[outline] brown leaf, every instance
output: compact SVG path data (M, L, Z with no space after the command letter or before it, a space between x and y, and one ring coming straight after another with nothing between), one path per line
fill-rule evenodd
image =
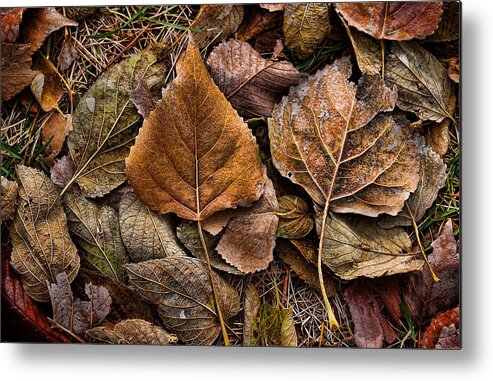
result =
M266 9L270 11L268 12L273 12L280 11L284 10L285 4L282 4L276 3L274 4L259 4L260 7Z
M12 98L31 83L37 73L30 69L32 63L30 46L28 44L6 43L2 42L1 53L1 80L2 84L1 88L2 92L1 94L2 100L6 101Z
M221 330L219 320L216 313L212 288L207 265L203 262L197 259L186 257L171 257L126 265L130 285L148 302L156 305L160 317L165 326L175 333L185 343L195 345L211 345L217 338ZM214 283L218 293L223 318L227 319L237 314L240 308L240 302L238 292L216 274L214 274Z
M402 315L402 305L400 291L400 286L397 277L393 276L394 277L384 277L374 280L372 283L373 288L380 297L383 303L393 322L398 325L400 324L400 319Z
M55 157L59 154L63 147L65 139L68 134L72 124L72 117L70 114L64 115L56 111L49 115L41 127L42 131L42 142L45 147L44 153L45 157L44 159L46 164L53 165Z
M244 16L244 9L242 5L201 5L200 10L190 27L196 46L201 49L206 47L216 40L220 41L225 39L238 30L238 28L242 21Z
M38 72L33 80L31 84L31 90L36 99L39 103L44 112L48 112L54 109L58 109L58 103L65 91L65 88L52 62L39 53L34 56L32 68Z
M420 221L436 199L439 191L445 184L446 178L446 166L441 158L432 149L427 146L421 146L420 174L420 178L416 189L406 202L406 207L396 216L385 216L379 222L380 226L387 229L399 226L413 226L412 217L416 223ZM408 212L411 211L412 218Z
M146 118L148 117L151 112L155 109L155 103L149 88L146 81L143 78L141 74L136 75L136 79L138 83L137 87L133 90L129 92L129 97L130 99L136 107L139 114Z
M382 74L382 58L381 47L380 42L362 32L360 32L354 28L348 26L342 18L343 23L350 38L358 65L361 72L370 75Z
M55 161L54 165L50 168L50 176L51 180L54 184L62 189L67 185L72 178L75 172L75 166L72 159L69 155L65 155Z
M273 252L276 241L276 232L278 224L278 218L275 213L278 208L277 198L271 181L266 177L264 192L260 199L250 208L239 213L239 215L231 219L216 248L217 251L227 263L232 265L244 273L249 273L259 271L267 268L269 264L273 259Z
M119 220L122 238L126 248L133 262L139 262L148 260L173 256L182 256L186 255L180 246L169 216L161 216L154 212L150 211L148 207L141 201L135 193L130 192L123 195L120 201L119 210Z
M242 206L249 206L260 197L265 182L259 156L259 151L251 132L231 106L210 77L200 55L198 48L191 42L185 54L177 77L169 86L156 108L144 122L126 161L126 172L130 183L139 197L149 208L162 214L172 212L183 218L191 220L202 220L220 210Z
M207 61L212 77L219 88L239 114L245 118L266 117L270 116L273 108L287 92L290 86L297 85L299 81L299 71L290 63L264 59L248 43L237 40L231 40L221 44L214 48Z
M258 320L261 304L260 296L257 289L253 284L249 283L246 287L244 291L244 306L243 308L244 312L243 331L243 346L251 346L252 342L252 331Z
M16 204L19 186L15 181L11 181L1 175L0 180L0 195L1 193L0 202L0 219L2 224L9 220L13 217L15 213L17 208L17 204Z
M449 77L453 82L458 83L460 82L460 61L458 57L453 57L448 60L448 68L447 72Z
M65 12L66 16L76 21L80 21L86 18L96 12L99 9L96 7L82 7L76 6L78 7L63 7ZM61 9L60 12L62 12Z
M322 206L328 203L333 211L344 213L356 213L374 217L384 213L395 215L403 208L405 201L416 188L419 178L418 143L411 130L382 112L393 110L397 93L386 88L378 76L362 76L357 86L347 80L351 75L350 57L343 57L312 76L305 82L296 87L292 87L288 95L275 108L269 122L269 133L273 163L282 175L303 187L317 204Z
M96 327L86 331L86 335L94 342L109 344L138 344L165 345L174 344L178 341L176 335L169 333L162 328L140 319L131 319L129 320L124 320L111 327L107 326Z
M322 262L326 265L337 275L346 281L363 276L371 278L419 270L423 267L423 261L415 259L414 255L407 254L411 249L411 240L405 231L399 228L387 229L380 228L375 220L356 216L338 215L333 214L326 219L322 253ZM322 222L317 217L317 230L321 229Z
M460 333L458 328L453 323L449 326L443 328L441 332L435 349L460 349Z
M44 173L38 170L20 165L16 165L16 172L21 184L19 191L17 211L15 215L13 223L9 225L9 229L13 247L11 262L13 267L20 275L23 286L28 294L36 301L50 301L46 282L54 282L56 276L60 273L65 272L70 282L74 279L78 272L80 259L68 231L66 218L57 189Z
M450 143L450 137L449 128L451 123L451 119L445 119L439 123L433 123L430 125L426 126L424 133L425 140L427 145L435 151L442 158L447 154Z
M443 312L434 317L431 321L430 324L424 333L420 344L420 348L437 349L459 349L459 339L457 326L459 326L460 318L459 306Z
M102 286L94 286L90 283L85 285L85 292L89 300L87 301L82 301L78 298L74 299L67 275L63 272L56 276L56 284L52 283L49 287L49 293L53 310L53 320L67 329L77 335L83 335L85 331L101 324L110 311L112 300L106 288Z
M430 318L434 316L439 312L457 305L459 301L460 287L460 268L459 253L457 250L457 244L454 238L453 231L452 220L448 219L444 225L440 234L436 240L432 242L433 253L429 255L428 259L433 270L440 279L438 283L434 282L429 270L425 269L419 273L411 274L405 281L403 289L403 295L410 312L411 316L415 322L420 323L426 322Z
M286 48L293 51L300 60L305 60L311 56L320 45L331 28L329 21L329 12L327 3L317 3L299 4L294 3L290 4L285 4L284 11L284 19L283 26L284 40Z
M296 196L283 196L278 199L279 207L278 213L279 219L279 223L276 234L279 237L290 239L299 239L304 237L310 233L314 226L314 219L310 216L308 206L304 200Z
M247 41L261 34L274 29L281 28L282 24L282 12L276 12L273 13L259 8L253 8L245 17L239 29L238 28L237 38L243 41Z
M58 57L57 64L60 71L64 71L68 69L79 55L77 48L74 45L70 36L70 35L65 37Z
M435 30L433 34L427 37L425 41L428 42L447 42L459 39L460 35L461 15L460 16L461 8L461 3L458 1L444 1L442 7L443 11L443 15L437 29Z
M2 43L13 43L17 40L19 33L19 27L22 21L23 13L28 8L4 8L0 10L1 20L1 39Z
M368 34L377 39L398 40L409 40L417 38L423 38L433 33L438 26L442 15L442 2L371 2L365 3L361 3L336 3L335 6L337 10L346 20L350 25Z
M317 265L317 256L318 244L310 239L297 239L295 240L290 240L290 241L298 251L304 257L307 262Z

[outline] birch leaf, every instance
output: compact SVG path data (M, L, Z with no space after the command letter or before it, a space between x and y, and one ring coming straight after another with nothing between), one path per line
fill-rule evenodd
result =
M336 275L345 280L350 280L363 276L371 278L419 270L423 267L423 261L415 259L413 255L408 254L411 250L411 242L409 237L403 229L395 228L387 230L379 227L375 221L358 217L331 215L326 220L322 254L322 262L330 268ZM317 231L321 226L321 222L317 218Z
M347 80L351 74L350 57L343 57L312 76L305 82L291 89L288 95L274 108L273 115L268 121L273 163L282 175L303 187L318 205L329 204L333 211L345 213L356 213L374 217L383 213L395 215L403 208L405 201L416 188L419 177L418 143L410 129L382 112L393 110L397 91L386 88L379 77L363 75L357 85Z
M125 160L139 128L140 118L136 108L129 98L129 93L138 86L137 75L141 75L155 97L159 96L168 68L164 58L166 54L162 45L157 45L133 56L110 68L93 84L80 100L73 116L73 130L69 133L67 141L70 152L76 167L76 172L72 180L78 183L84 195L90 197L100 197L110 192L125 181Z
M58 274L65 272L69 282L73 281L79 269L80 260L75 246L70 237L67 225L67 221L57 189L44 173L33 168L17 165L16 172L21 184L18 197L18 207L12 224L8 225L13 248L11 262L14 269L19 273L24 289L34 300L44 302L50 300L47 282L55 282Z
M261 304L260 296L257 289L253 284L249 283L246 287L244 291L244 305L243 310L244 310L243 333L243 346L250 346L252 339L252 332L253 328L257 323L259 315Z
M67 215L69 229L75 240L81 249L81 257L88 266L104 274L117 280L123 281L124 275L123 265L129 261L121 237L118 216L114 210L110 207L105 205L101 206L87 199L78 193L68 193L64 195L65 210Z
M17 206L16 202L18 193L19 186L15 181L11 181L2 176L0 178L0 192L1 196L0 203L0 219L2 223L12 218L16 211Z
M259 156L259 150L251 131L231 106L210 77L200 55L198 48L191 41L179 69L177 77L167 89L163 97L154 110L145 121L126 161L126 170L130 184L141 200L151 209L161 214L172 212L183 218L190 220L202 220L220 210L242 206L249 206L260 197L265 182Z
M279 237L290 239L299 239L304 237L310 233L314 226L314 220L309 214L308 206L304 200L296 196L283 196L278 199L279 205L278 215L279 217L279 223L276 234Z
M135 193L130 192L123 195L120 201L119 210L119 220L122 238L129 255L133 262L139 262L148 260L173 256L182 256L186 255L180 246L172 225L169 216L161 216L156 213L151 211L138 197Z
M216 313L212 288L207 265L198 259L186 257L171 257L126 265L130 284L147 302L155 304L160 317L164 325L173 332L177 334L178 338L188 344L197 345L211 345L217 338L221 330L219 320ZM240 304L238 292L216 274L214 274L214 284L218 291L219 301L224 319L228 319L239 312Z
M241 116L246 118L269 117L273 108L287 92L290 86L297 85L299 81L299 73L290 62L265 59L247 43L239 40L231 40L221 44L214 48L207 61L212 77L222 92Z
M311 56L320 45L331 28L329 21L329 12L327 3L318 3L298 4L295 3L291 4L285 4L284 9L284 19L283 28L285 47L294 51L297 57L301 60L305 60Z
M176 335L168 333L167 331L160 327L143 320L137 319L129 319L127 320L123 320L112 327L104 326L93 328L86 331L86 335L94 342L109 344L141 344L164 345L174 344L178 341Z

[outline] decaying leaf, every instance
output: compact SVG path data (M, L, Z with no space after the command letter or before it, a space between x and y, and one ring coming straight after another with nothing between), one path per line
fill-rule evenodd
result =
M373 288L380 298L385 306L386 310L395 324L399 325L402 314L402 303L401 298L399 281L397 276L393 276L389 277L383 277L376 279L371 283Z
M450 135L449 131L451 120L449 119L445 119L439 123L433 123L425 127L424 134L425 140L427 145L435 151L442 158L447 154L450 143Z
M130 285L148 302L156 305L160 317L166 327L177 334L178 338L188 344L197 345L210 345L216 340L221 330L219 321L214 304L214 299L207 265L198 259L186 257L171 257L126 265ZM218 293L221 309L224 319L228 319L239 312L240 304L238 292L216 274L214 274L214 283Z
M299 72L291 63L284 61L277 61L265 59L247 43L239 40L231 40L221 44L214 48L207 61L212 77L219 88L239 114L245 118L264 117L270 117L273 108L287 92L290 86L298 85L299 79Z
M427 37L425 41L428 42L447 42L459 39L460 37L460 9L461 5L459 1L444 1L442 7L443 11L443 15L437 29L435 30L433 34Z
M138 113L145 118L155 109L155 103L147 83L140 74L135 77L138 82L137 87L133 90L129 92L129 97L137 109Z
M30 85L37 73L30 69L32 63L30 46L28 44L6 43L2 42L1 51L1 80L2 84L1 89L1 97L4 101L9 100L25 88Z
M370 75L382 74L382 59L381 46L378 41L364 33L350 27L343 21L345 27L352 44L358 66L362 73Z
M168 69L166 49L161 45L155 45L117 64L106 71L89 89L80 100L73 116L73 128L70 132L67 139L69 150L76 167L76 172L72 180L78 183L84 195L90 197L100 197L114 189L125 181L125 159L138 131L140 118L138 112L129 98L129 93L138 86L137 75L141 75L155 97L159 97L165 76Z
M415 42L395 42L390 45L390 50L385 59L385 80L397 86L399 95L397 101L397 106L403 110L415 113L420 119L440 122L446 118L453 119L453 111L455 107L455 97L452 86L445 68L434 56Z
M203 247L200 238L197 226L197 223L190 221L183 221L177 228L177 235L179 239L183 244L192 254L194 256L205 262L207 261ZM218 252L217 254L216 247L220 238L219 236L213 236L206 232L204 232L204 240L208 251L210 263L213 268L237 275L242 274L242 272L226 262Z
M232 34L237 31L244 17L244 7L241 5L201 5L200 11L193 22L190 27L196 46L200 49L204 48L216 40L219 41L226 39Z
M2 43L13 43L17 40L19 33L19 28L22 21L22 17L24 12L27 8L3 8L0 10L1 22L1 39Z
M4 176L0 176L0 219L2 223L12 218L16 211L17 206L16 202L18 193L19 185L14 181L7 180Z
M64 9L65 15L71 19L76 21L80 21L86 18L96 12L99 9L96 7L80 7L76 6L78 7L63 7ZM60 10L58 10L62 13L64 12Z
M276 235L279 237L290 239L299 239L304 237L310 233L314 226L314 219L310 216L308 206L304 200L296 196L283 196L278 199L279 207L278 212L279 222Z
M460 82L460 62L458 57L454 57L448 60L448 67L447 71L449 77L453 82L458 83Z
M64 71L68 69L72 64L78 56L78 50L74 45L70 36L70 35L65 38L60 51L57 62L58 67L60 71Z
M322 256L322 262L326 265L337 275L343 279L350 280L363 276L371 278L420 270L423 266L423 261L415 259L414 255L410 254L411 248L410 238L404 230L399 228L383 229L379 227L376 221L367 218L339 215L333 214L326 219ZM317 217L317 231L321 228L322 222Z
M450 310L444 311L433 318L430 324L424 333L420 345L421 348L436 349L459 349L460 345L458 328L460 321L460 315L459 306Z
M393 110L397 91L386 88L378 76L368 76L363 74L357 86L347 80L351 75L350 58L346 56L329 65L298 86L292 87L288 95L274 109L272 116L268 121L273 163L283 176L302 186L319 206L328 203L333 211L374 216L384 213L395 215L403 208L405 201L416 188L419 177L418 143L409 127L381 112Z
M268 10L271 12L281 11L284 10L285 4L273 3L275 4L259 4L260 7Z
M253 8L246 15L241 25L240 26L236 35L239 40L248 41L256 37L269 31L272 31L282 27L282 20L283 16L281 12L271 12L258 8Z
M254 326L258 324L258 320L261 304L260 296L257 289L253 284L249 283L246 287L244 291L244 304L243 338L243 346L251 346L252 339L252 335Z
M39 53L34 55L32 69L38 72L31 83L31 90L33 94L43 110L43 111L48 112L54 109L58 109L58 103L65 91L65 88L59 76L56 72L53 63L41 54Z
M416 189L406 202L406 207L396 216L385 216L379 222L380 226L387 229L399 226L413 226L412 220L419 222L426 212L431 206L437 197L439 190L445 185L446 175L446 166L440 156L427 146L422 146L421 152L420 171L420 179Z
M75 166L72 159L69 155L65 155L56 160L50 171L50 176L51 180L54 184L62 189L69 183L73 176L75 172Z
M368 34L377 39L398 40L410 40L416 38L423 38L433 33L437 28L442 16L442 2L359 2L357 3L336 3L335 6L338 12L344 17L348 24Z
M320 293L320 285L316 266L312 263L308 262L292 244L285 240L281 240L277 243L275 251L279 258L291 268L296 274L300 278L314 290ZM324 274L324 282L326 294L330 297L335 295L335 283L328 275Z
M317 253L318 245L313 240L307 239L297 239L295 240L290 240L291 243L305 259L307 261L312 264L317 265Z
M72 124L72 117L70 114L64 115L57 112L53 112L48 117L41 127L42 131L42 142L45 147L44 153L45 157L44 160L48 165L52 165L56 156L59 154L63 147L65 139L68 134Z
M17 176L21 183L17 202L18 206L13 223L9 225L9 230L13 248L11 262L14 269L19 273L24 289L34 300L43 302L50 300L47 286L47 282L54 282L57 275L63 272L67 274L69 282L73 281L79 269L80 260L75 246L71 240L67 226L67 221L57 189L47 176L39 170L21 165L16 165Z
M293 318L293 312L291 308L284 308L281 306L273 306L267 303L263 303L260 309L260 317L256 326L254 326L251 339L251 346L268 346L297 347L297 335Z
M113 326L103 326L90 329L86 331L86 335L95 342L110 344L141 344L164 345L175 344L178 340L176 335L168 333L167 331L160 327L143 320L137 319L130 319L128 320L124 320Z
M305 60L311 56L319 46L324 39L331 28L329 21L329 12L327 3L293 3L284 5L284 15L283 30L285 47L290 50L294 51L297 57L301 60Z
M104 205L99 205L94 202L87 199L79 193L69 192L64 195L64 203L67 216L69 229L74 239L81 249L81 257L86 265L108 276L118 280L123 281L124 277L123 265L128 262L128 257L120 233L120 228L117 214L111 207Z
M150 211L148 207L141 201L135 193L130 192L123 195L120 201L119 210L119 220L122 238L124 243L133 262L139 262L148 260L173 256L181 256L186 255L180 246L178 240L175 235L169 216L161 216L154 212Z
M53 310L53 320L67 329L77 335L83 335L85 331L99 325L109 313L112 301L110 296L106 288L102 286L94 286L90 283L85 285L85 292L89 300L84 302L78 298L74 299L68 278L66 274L63 272L56 276L56 283L52 283L49 287L49 293Z
M439 312L457 305L459 301L460 285L459 253L457 250L457 244L454 238L453 231L452 220L448 219L444 225L440 234L437 239L432 242L433 253L429 255L428 259L433 270L440 280L438 283L434 282L429 270L425 268L422 272L411 274L406 280L403 290L403 295L410 312L411 316L415 322L422 323L434 316Z
M460 335L459 328L454 324L450 324L452 325L443 328L440 333L437 344L436 343L435 349L460 349Z
M162 214L172 212L183 218L190 220L202 220L218 211L239 206L249 206L261 196L264 182L263 170L260 162L259 151L251 132L214 83L209 75L196 46L191 41L181 64L176 78L167 89L163 97L154 110L144 122L126 161L126 173L135 192L149 208Z

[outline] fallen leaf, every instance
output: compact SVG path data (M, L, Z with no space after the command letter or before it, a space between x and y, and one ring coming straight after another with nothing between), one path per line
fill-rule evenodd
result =
M451 324L451 325L443 328L441 332L435 349L460 349L460 334L459 330L455 324Z
M443 11L443 15L437 29L436 29L432 35L428 36L425 40L427 42L447 42L459 39L460 37L460 30L461 20L460 15L461 9L461 3L458 1L444 1L442 7Z
M313 289L321 294L321 290L316 265L306 260L293 245L284 240L281 240L277 243L275 251L279 258L291 268L295 272L297 276ZM324 274L324 280L325 290L328 297L334 296L336 291L336 284L328 275Z
M175 80L169 86L154 110L144 122L126 161L126 172L131 186L142 201L151 209L161 214L172 212L183 218L190 220L202 220L218 211L239 206L249 206L261 196L264 182L263 171L260 161L259 151L251 132L214 83L209 75L196 46L190 42Z
M2 43L13 43L17 40L19 33L19 28L22 21L23 13L28 8L4 8L0 10L1 22L1 39Z
M61 273L56 276L56 283L52 283L49 287L49 293L53 310L53 320L67 329L77 335L83 335L89 329L99 325L109 313L112 301L110 296L106 288L102 286L94 286L90 283L85 285L85 292L89 300L87 301L82 301L78 298L74 299L68 278L65 273Z
M1 89L1 94L2 100L6 101L12 98L25 88L30 85L37 73L30 69L32 63L30 46L28 44L6 43L2 42L1 51L1 80L2 84Z
M244 17L244 7L241 5L201 5L200 10L190 27L192 31L193 39L196 45L199 49L203 49L215 41L220 41L225 39L237 31Z
M68 222L68 226L71 234L81 250L81 258L87 266L117 280L123 281L124 277L123 265L128 262L128 257L120 233L120 228L117 214L111 207L104 205L99 205L94 202L87 199L79 193L69 192L64 195L63 199Z
M57 189L47 176L39 170L21 165L16 165L16 172L21 184L17 203L18 205L14 220L9 226L9 230L13 248L11 262L14 269L19 273L24 289L34 300L44 302L50 300L46 282L54 282L56 276L60 273L65 272L70 282L75 278L79 269L80 258L68 232L67 221Z
M427 145L435 151L442 158L447 154L450 143L450 137L449 128L451 123L451 119L445 119L439 123L432 123L431 125L427 125L424 131L424 135L425 139Z
M177 235L179 239L183 244L191 253L195 257L200 259L205 262L207 261L203 247L200 238L196 222L188 221L183 221L177 228ZM216 250L216 247L219 241L220 237L215 237L204 231L204 240L208 251L210 263L213 268L237 275L243 274L242 272L226 262Z
M397 42L390 45L390 49L385 59L385 80L397 86L398 90L397 106L402 110L415 113L420 119L440 122L446 118L453 119L453 112L455 108L455 97L451 83L448 77L447 71L435 57L415 42Z
M430 324L424 333L420 344L420 348L437 349L459 349L459 336L457 327L459 326L460 318L459 306L443 312L439 314L432 319Z
M161 216L156 213L151 211L138 197L135 193L130 192L123 195L120 201L119 210L119 220L122 239L133 262L139 262L148 260L173 256L182 256L186 255L180 246L169 216Z
M15 213L17 208L17 204L16 204L19 186L15 181L11 181L7 179L2 175L0 178L0 192L1 196L0 201L0 219L2 224L8 220L12 219Z
M62 189L69 183L73 176L75 172L75 166L72 159L69 155L65 155L58 159L57 159L53 165L50 170L50 176L51 180L54 184ZM74 187L72 186L70 189Z
M301 60L305 60L311 56L320 45L330 30L331 28L329 21L329 12L327 3L318 3L298 4L295 3L291 4L285 4L284 9L284 15L283 30L285 47L290 50L293 50L296 56Z
M280 306L272 306L269 304L263 303L260 309L260 317L258 323L253 329L251 341L251 346L266 346L297 347L297 335L293 318L293 312L291 308L284 308Z
M327 66L296 87L292 87L288 95L274 109L272 116L268 121L273 163L282 175L303 187L318 205L329 204L332 211L344 213L356 213L374 217L384 213L395 215L403 208L405 201L416 188L419 178L418 143L410 128L397 122L390 116L381 112L393 110L397 92L386 88L378 76L362 75L358 85L348 82L351 72L350 58L346 56Z
M409 40L417 38L423 38L432 34L437 28L442 16L442 2L371 2L365 3L336 3L335 7L340 14L344 17L348 24L368 34L377 39L398 40Z
M283 196L278 199L279 207L278 212L279 222L276 234L279 237L290 239L299 239L304 237L310 233L314 226L314 219L310 216L308 206L304 200L296 196Z
M299 73L290 62L269 60L265 59L247 43L239 40L231 40L221 44L214 48L207 61L212 77L219 88L239 114L245 118L266 117L270 116L273 108L288 91L291 86L299 84Z
M253 329L256 324L258 324L258 320L261 304L260 296L257 289L253 284L249 283L246 287L244 291L244 299L243 308L244 312L243 327L243 346L251 346Z
M140 344L165 345L174 344L178 341L176 335L168 333L167 331L160 327L143 320L137 319L130 319L128 320L124 320L111 327L105 326L98 327L87 330L86 334L93 342L109 344Z
M77 48L74 45L69 34L65 38L61 47L57 62L58 68L60 71L64 71L68 69L79 55Z
M160 317L165 326L178 335L179 339L188 344L197 345L212 345L221 332L220 323L215 309L213 293L207 265L198 259L183 257L171 257L126 265L130 285L148 302L156 305ZM239 313L240 303L238 292L216 274L214 274L214 284L218 291L219 301L224 319L227 319Z
M282 4L276 3L274 4L259 4L260 7L266 9L270 11L268 12L273 12L280 11L284 10L285 4Z
M433 252L428 257L431 267L440 280L438 283L434 282L429 270L425 269L421 272L412 274L404 281L403 291L403 295L413 321L417 323L424 323L439 312L457 305L459 301L460 285L460 265L459 254L453 232L452 220L448 219L442 228L440 235L432 243Z
M64 115L58 112L54 112L50 114L41 127L42 142L45 147L44 154L45 155L44 160L46 164L53 165L55 157L59 154L63 147L65 139L68 134L72 124L72 117L70 114Z
M352 44L358 66L362 73L370 75L382 74L382 59L381 46L379 42L366 34L348 26L342 18L342 20Z
M447 71L449 77L453 82L458 83L460 82L460 61L458 57L453 57L448 60L448 67Z
M65 92L65 88L53 64L45 57L41 54L34 55L32 69L38 72L31 83L31 90L33 94L43 110L43 111L48 112L54 109L58 109L58 103Z
M372 286L375 291L381 299L385 306L385 307L393 322L398 325L400 324L400 319L402 315L402 306L399 281L395 275L391 277L383 277L376 279L372 282Z
M317 243L310 239L303 238L305 239L294 239L290 241L307 262L317 265L317 253L318 247Z
M423 218L428 208L430 208L437 197L439 190L445 185L446 177L446 166L440 156L427 146L421 146L420 174L419 181L415 191L410 196L406 203L406 207L395 216L385 216L379 221L379 225L386 229L392 228L398 226L413 226L413 218L417 224ZM413 217L409 214L409 210Z
M80 21L86 18L96 12L99 9L96 7L82 7L76 6L78 7L63 7L66 16L73 20Z
M246 14L244 19L237 32L237 39L244 41L248 41L265 32L282 27L282 20L283 16L281 12L271 12L258 8L253 8Z
M411 242L407 233L402 228L384 229L380 228L375 220L358 217L332 214L326 218L325 231L322 250L322 262L330 268L336 275L345 280L351 280L362 276L373 278L382 276L421 270L423 266L423 261L415 259L414 255L408 254L411 250ZM322 222L317 217L317 230L321 229Z
M73 128L70 132L67 140L69 149L77 171L71 181L77 182L86 197L101 197L117 187L125 181L125 159L138 131L140 118L135 107L129 98L129 92L136 88L138 83L136 76L140 73L156 98L160 95L163 82L168 69L166 49L161 45L155 45L111 67L97 80L81 98L73 115Z
M129 92L129 97L137 109L138 113L146 119L155 108L155 103L149 88L146 82L143 78L139 73L136 77L138 83L137 87L133 90Z

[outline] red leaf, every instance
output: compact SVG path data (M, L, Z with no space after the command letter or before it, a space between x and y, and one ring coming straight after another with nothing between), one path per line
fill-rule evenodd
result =
M459 338L458 331L460 314L459 311L459 307L454 308L454 309L446 311L434 317L424 334L420 346L421 348L436 349L459 349Z

